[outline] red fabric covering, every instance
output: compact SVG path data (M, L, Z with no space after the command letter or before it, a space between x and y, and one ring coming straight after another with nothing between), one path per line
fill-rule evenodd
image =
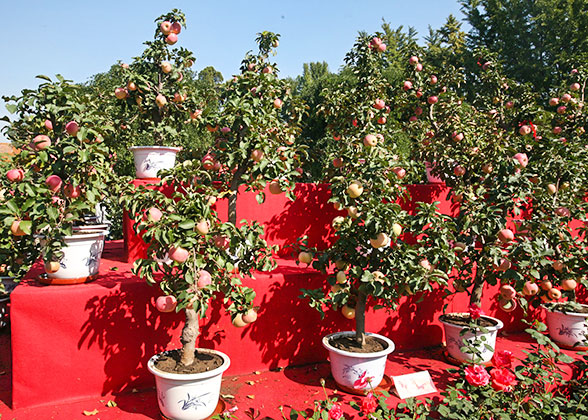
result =
M26 280L11 294L13 374L13 407L18 408L112 393L119 393L152 386L153 380L145 367L149 357L165 349L178 348L182 314L162 314L154 311L152 303L160 291L130 274L131 264L124 262L122 242L107 243L101 266L99 279L91 283L69 286L41 286L34 278L43 271L40 263L36 265ZM335 331L353 329L353 322L330 310L324 320L299 297L301 288L314 288L325 284L323 276L313 270L297 266L292 260L279 260L279 267L274 272L256 274L256 280L247 280L246 284L255 287L257 294L255 304L261 306L258 321L243 329L234 328L217 298L203 323L198 345L226 352L232 359L229 375L326 360L326 353L320 344L322 336ZM403 300L397 312L388 314L384 311L367 313L367 330L389 336L399 349L421 348L442 343L442 328L436 320L442 311L443 293L439 291L428 296L417 305L418 296ZM466 310L466 296L458 296L449 302L448 310ZM498 316L508 323L515 317L501 312ZM495 308L489 297L483 308ZM518 325L508 325L507 330L518 329Z

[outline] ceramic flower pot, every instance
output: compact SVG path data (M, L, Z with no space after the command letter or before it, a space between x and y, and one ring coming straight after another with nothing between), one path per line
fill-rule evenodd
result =
M95 279L98 275L105 235L104 231L96 231L89 233L81 233L64 237L66 245L62 250L64 256L59 262L59 267L56 271L41 277L40 281L46 284L63 285L84 283Z
M395 347L393 341L386 337L378 334L370 333L366 333L367 336L375 337L387 344L387 348L381 351L372 353L358 353L337 349L330 344L330 339L345 336L355 336L356 333L352 331L346 331L342 332L337 332L323 337L322 342L323 346L329 351L329 356L332 375L339 387L348 392L362 395L368 392L371 388L375 388L381 383L384 376L387 356L394 351Z
M546 323L549 335L557 344L563 347L579 350L588 350L588 313L566 312L562 312L551 306L546 307ZM588 308L588 305L580 305L585 308Z
M161 412L166 418L174 420L200 420L205 419L213 413L219 401L222 375L230 365L230 358L225 354L216 350L204 349L198 349L198 352L206 352L220 356L223 360L223 364L217 368L207 372L192 374L181 374L164 372L156 368L155 364L159 357L168 353L165 352L155 355L148 361L148 369L155 376L159 408Z
M82 225L73 227L73 233L84 233L103 232L106 239L110 233L110 224L86 224ZM100 253L102 253L104 245L104 241L101 242L102 247L100 249Z
M468 331L461 336L461 331L468 328L461 325L457 325L446 319L444 314L439 319L444 326L446 346L447 353L451 361L455 361L461 363L473 361L475 355L462 352L461 348L464 347L464 339L471 343L484 337L484 341L479 344L477 349L481 359L481 363L486 363L490 362L493 356L496 343L497 332L505 325L500 320L486 315L481 316L496 325L486 327L487 333ZM458 313L463 316L470 315L467 313ZM487 348L486 345L491 347L492 351Z
M147 179L157 178L159 170L165 170L173 168L175 164L176 154L182 149L179 147L155 146L134 146L130 148L133 154L136 171L136 178Z

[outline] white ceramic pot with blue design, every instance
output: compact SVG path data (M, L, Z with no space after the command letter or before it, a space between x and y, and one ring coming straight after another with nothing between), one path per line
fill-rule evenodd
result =
M441 316L439 320L444 326L446 346L447 353L451 361L461 363L474 361L475 354L462 351L464 344L464 340L475 346L479 359L477 362L485 364L490 362L494 354L498 330L502 329L504 325L499 319L484 315L482 317L494 325L485 327L486 332L469 330L462 334L462 331L469 329L466 326L455 324ZM469 313L456 313L464 317L469 317Z
M136 178L143 179L158 178L158 172L161 170L167 170L175 167L176 155L181 149L180 147L156 146L134 146L130 148L133 154L136 171Z
M345 331L343 332L337 332L323 337L322 344L329 352L329 356L331 368L331 372L338 386L348 392L362 395L377 387L383 380L386 366L387 356L394 351L395 347L393 341L386 337L375 333L366 333L366 336L375 337L385 344L385 349L377 352L367 353L358 353L339 349L330 344L332 339L349 336L355 337L356 333L352 331Z
M202 420L212 415L216 408L219 401L222 377L223 373L230 367L230 360L228 356L220 351L208 349L197 349L198 352L204 352L220 356L223 360L223 364L217 368L206 372L190 374L169 373L156 368L155 364L160 356L168 353L166 352L155 355L148 361L148 369L155 376L158 402L161 413L167 418L173 420Z
M93 232L82 232L69 236L63 237L66 245L63 249L62 247L63 257L59 260L57 269L47 271L46 265L46 276L41 277L40 281L47 284L74 284L83 283L94 279L98 276L102 253L104 247L105 231L95 231Z
M546 311L546 323L549 335L558 345L568 348L579 350L588 350L588 313L581 313L570 311L564 312L555 305L545 305ZM584 310L588 310L588 305L580 305Z

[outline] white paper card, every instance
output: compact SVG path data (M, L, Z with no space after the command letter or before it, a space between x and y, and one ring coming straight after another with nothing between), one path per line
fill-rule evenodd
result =
M437 391L429 372L427 370L399 376L394 376L393 379L398 396L402 399L433 393Z

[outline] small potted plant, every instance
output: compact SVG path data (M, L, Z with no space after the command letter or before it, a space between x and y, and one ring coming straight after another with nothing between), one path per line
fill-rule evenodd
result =
M227 355L215 350L196 348L199 331L199 320L205 317L210 300L221 295L236 327L243 327L257 319L257 308L251 306L256 293L250 288L243 286L241 278L252 277L254 270L270 271L275 265L271 255L273 249L260 237L264 230L256 223L244 223L238 228L230 222L222 223L211 206L217 193L209 173L198 160L188 160L165 173L161 182L175 185L175 191L171 197L166 197L163 193L139 187L124 198L129 212L144 215L136 224L136 229L149 244L148 258L135 261L133 272L161 289L161 295L155 300L155 307L162 312L185 311L186 321L181 337L182 348L157 354L150 359L148 366L156 378L159 406L164 416L175 420L208 418L215 410L219 397L222 373L229 367L230 360Z
M10 162L11 168L1 177L5 192L0 203L0 212L3 216L5 228L10 230L11 236L5 246L12 248L0 254L9 256L13 248L25 253L19 255L20 262L15 260L7 266L14 272L16 264L28 266L41 255L45 262L46 275L40 281L51 284L69 284L87 281L97 277L104 236L104 230L74 232L74 226L82 222L84 217L95 214L96 207L114 187L110 152L103 143L101 129L102 115L79 85L75 85L58 75L55 83L45 76L39 76L44 82L35 90L25 90L20 97L3 98L8 102L7 108L19 117L6 128L6 135L20 151Z
M191 113L198 113L194 89L185 74L193 64L195 59L190 51L183 48L170 48L178 42L182 30L186 27L185 15L180 11L176 9L156 19L156 27L153 41L145 42L146 48L140 57L136 57L131 64L122 64L121 85L115 88L112 94L116 99L116 105L109 105L112 109L112 124L118 131L116 141L134 144L146 143L150 145L132 146L136 173L136 178L158 178L158 170L169 169L175 165L176 154L182 149L177 144L189 144Z
M354 75L354 79L332 91L323 107L332 135L341 146L330 157L332 165L326 173L332 194L330 201L339 209L347 212L334 218L332 225L337 237L331 247L321 251L306 249L298 255L300 260L329 275L327 289L303 290L311 305L323 313L325 305L340 309L346 318L355 319L355 331L337 332L323 338L323 344L329 351L332 373L339 387L349 392L366 393L369 383L375 388L383 378L387 355L394 350L394 343L388 337L367 332L365 316L368 306L395 308L401 296L432 289L434 283L444 283L456 254L446 245L451 236L451 217L440 214L435 204L421 204L413 214L402 209L401 202L408 199L406 190L400 183L409 173L412 163L400 153L395 141L394 128L386 121L393 92L382 73L386 46L379 37L360 36L352 50L345 59L348 70Z

